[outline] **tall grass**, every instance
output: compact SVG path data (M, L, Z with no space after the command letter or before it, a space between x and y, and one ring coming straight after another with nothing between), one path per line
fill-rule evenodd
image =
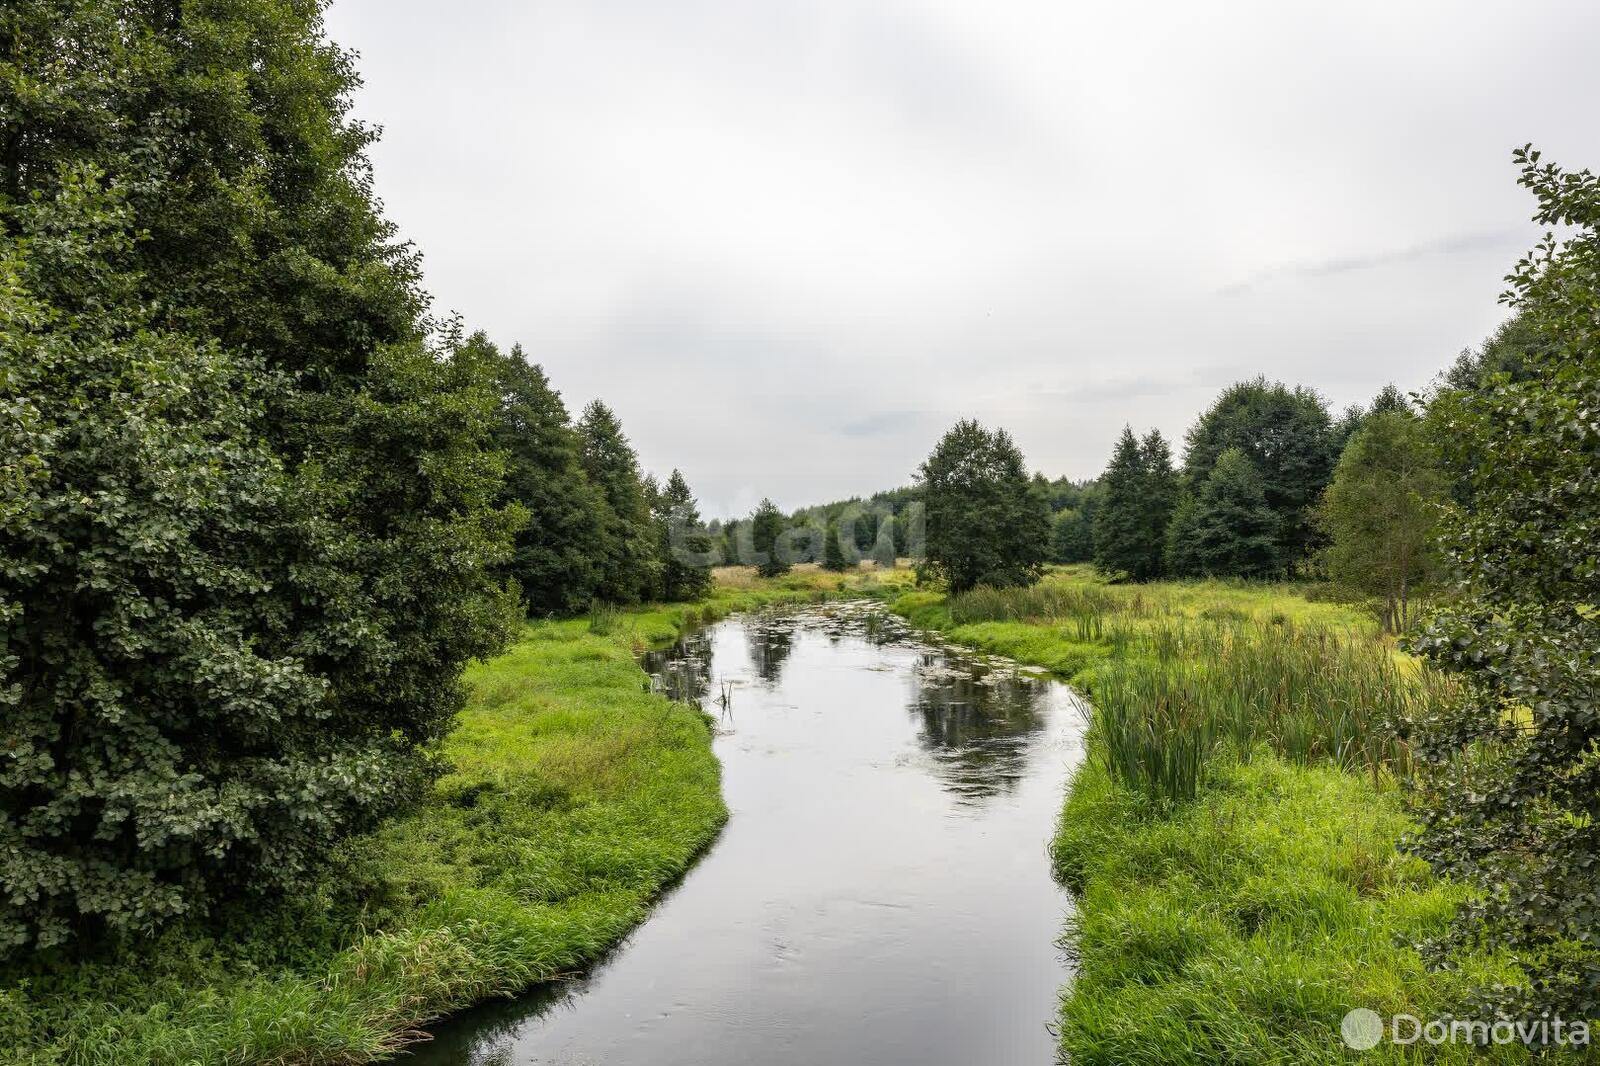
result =
M1188 622L1159 625L1145 633L1139 654L1104 666L1095 687L1102 756L1115 779L1152 797L1170 800L1192 799L1206 778L1207 762L1221 751L1244 760L1261 744L1297 763L1323 762L1370 774L1376 784L1410 770L1410 750L1395 728L1402 719L1422 714L1452 698L1448 680L1428 670L1403 670L1382 641L1318 629L1304 630L1286 624Z
M950 597L948 603L951 618L958 624L992 621L1056 621L1092 618L1098 621L1102 616L1122 610L1122 602L1106 590L1090 586L1039 584L1023 588L996 589L982 586Z

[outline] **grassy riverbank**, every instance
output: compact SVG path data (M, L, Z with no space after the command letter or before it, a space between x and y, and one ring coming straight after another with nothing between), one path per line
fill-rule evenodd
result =
M1391 711L1408 700L1436 698L1416 666L1382 640L1370 613L1314 599L1312 587L1212 582L1111 586L1085 568L1062 568L1033 589L959 596L916 590L893 601L898 613L961 644L1046 667L1089 691L1097 705L1090 755L1070 788L1053 852L1057 873L1079 902L1066 942L1079 968L1061 1015L1061 1050L1077 1066L1219 1062L1262 1064L1352 1061L1340 1037L1340 1020L1353 1007L1428 1018L1447 1008L1472 981L1513 977L1492 958L1465 958L1461 971L1430 974L1408 944L1440 930L1459 901L1458 890L1433 880L1423 864L1400 855L1396 845L1409 827L1394 780L1403 758L1369 713L1375 704ZM1466 1061L1469 1049L1384 1045L1363 1054L1364 1061ZM1499 1048L1503 1061L1523 1061L1521 1053Z
M709 844L726 818L708 726L699 711L650 693L633 655L644 646L672 639L683 626L765 603L803 601L904 582L906 575L860 572L848 578L808 570L774 582L753 582L732 571L703 603L607 612L598 618L532 623L510 653L468 670L469 703L441 753L452 765L421 809L348 846L317 889L280 906L228 914L206 929L173 930L156 942L95 960L9 972L0 986L0 1064L23 1064L348 1063L382 1058L415 1037L416 1027L453 1010L576 970L600 955L645 917L653 900Z

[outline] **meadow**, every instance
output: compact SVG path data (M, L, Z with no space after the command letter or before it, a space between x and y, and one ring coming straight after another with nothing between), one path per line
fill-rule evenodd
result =
M1353 1007L1428 1018L1460 1006L1473 986L1519 979L1504 958L1459 955L1449 970L1429 970L1414 945L1440 933L1464 896L1397 846L1411 827L1402 796L1409 752L1393 726L1452 697L1450 682L1396 650L1368 609L1320 600L1320 586L1219 581L1110 585L1087 567L1062 567L1027 589L905 593L892 602L896 612L959 643L1048 668L1086 691L1094 705L1089 756L1071 784L1051 853L1058 878L1076 895L1076 911L1062 939L1078 970L1061 1008L1061 1051L1073 1064L1292 1063L1352 1061L1339 1036L1341 1019ZM1366 1061L1468 1061L1481 1055L1467 1046L1401 1047L1387 1042L1362 1054ZM1525 1049L1498 1047L1494 1061L1527 1061Z
M775 581L755 582L733 569L706 601L597 612L593 618L533 621L508 653L467 670L468 703L439 754L450 766L421 808L344 847L315 890L265 909L242 902L207 921L170 929L158 939L76 960L37 960L11 969L0 993L0 1063L12 1066L232 1063L354 1063L376 1061L422 1037L419 1027L456 1009L578 971L601 956L647 915L653 902L715 838L726 817L708 723L700 711L653 693L634 658L644 647L672 640L684 627L762 604L805 601L904 586L907 574L860 571L847 578L806 567Z

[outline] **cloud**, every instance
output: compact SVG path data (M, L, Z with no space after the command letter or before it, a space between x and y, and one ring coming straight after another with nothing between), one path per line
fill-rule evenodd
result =
M1503 228L1497 230L1456 235L1416 244L1405 248L1384 250L1365 254L1334 256L1319 260L1284 264L1259 271L1246 280L1221 287L1217 290L1220 295L1239 295L1276 281L1323 278L1411 263L1431 257L1494 253L1503 256L1526 244L1526 233L1520 229Z
M788 508L906 483L943 428L963 416L1012 429L1032 468L1081 478L1100 472L1124 421L1177 438L1223 384L1256 375L1322 388L1336 406L1369 399L1385 382L1417 387L1501 320L1500 281L1528 240L1514 235L1532 209L1509 161L1510 147L1532 140L1551 158L1581 166L1600 162L1589 75L1600 7L1580 0L1494 5L1364 0L1317 8L1260 0L1084 5L1035 0L594 0L576 3L460 0L445 20L427 0L336 0L327 15L332 36L361 53L356 115L385 129L373 152L376 187L403 236L417 242L434 304L541 362L574 409L597 395L613 405L649 470L683 469L708 514L735 513L767 495Z

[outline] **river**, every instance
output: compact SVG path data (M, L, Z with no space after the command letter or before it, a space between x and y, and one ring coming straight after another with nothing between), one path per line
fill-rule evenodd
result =
M1069 970L1057 941L1071 902L1050 876L1047 849L1071 770L1081 758L1085 709L1068 687L1016 667L930 641L871 603L842 604L737 615L643 659L656 684L679 698L699 701L718 721L716 742L731 820L711 849L634 934L589 974L447 1019L403 1061L420 1066L543 1064L625 1066L991 1066L1053 1063L1056 1049L1050 1029Z

